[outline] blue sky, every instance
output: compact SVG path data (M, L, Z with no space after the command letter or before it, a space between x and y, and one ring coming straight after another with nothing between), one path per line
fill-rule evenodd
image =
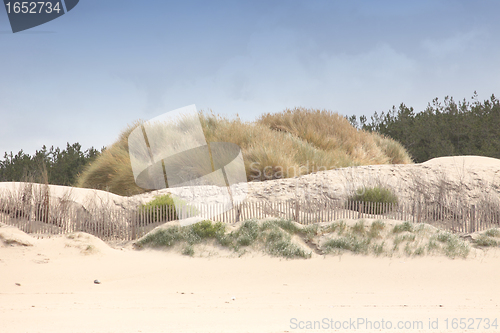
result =
M23 150L31 154L44 145L65 147L66 142L79 142L85 148L111 145L125 127L137 119L149 119L168 111L191 104L231 117L237 114L244 120L253 120L262 114L299 106L332 110L344 115L370 115L403 103L421 112L434 97L442 99L448 95L458 99L470 99L476 89L480 101L500 92L500 23L497 17L500 1L452 1L448 0L390 1L247 1L82 0L72 11L53 21L20 33L12 34L4 7L0 7L0 153Z

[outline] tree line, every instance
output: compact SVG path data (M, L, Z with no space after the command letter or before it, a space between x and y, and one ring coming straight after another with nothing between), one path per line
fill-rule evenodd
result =
M446 97L442 103L436 98L429 104L424 111L416 113L413 107L408 107L402 103L398 108L394 107L386 113L374 113L369 122L365 116L361 116L358 120L355 115L347 118L357 128L369 131L375 131L399 141L407 150L417 164L436 157L464 155L474 155L500 158L500 102L493 94L488 101L480 102L475 91L471 101L464 100L457 102L451 97Z
M75 143L71 145L68 142L66 148L61 150L60 147L47 149L45 145L32 156L26 153L22 150L15 155L11 152L4 155L3 160L0 160L0 182L21 181L25 181L58 185L73 186L76 181L79 174L87 164L96 159L104 149L103 147L100 152L92 147L84 151L79 143Z
M464 100L457 102L451 97L445 97L442 103L436 98L421 112L415 112L414 107L408 107L403 103L387 112L379 114L375 112L368 121L367 116L361 116L358 121L356 116L347 117L351 124L359 129L378 132L398 141L405 147L416 163L420 163L435 157L463 155L475 155L491 157L500 159L500 101L493 95L487 100L480 102L475 91L471 101ZM11 152L5 154L3 160L0 160L0 182L17 181L28 181L60 185L73 186L86 165L96 159L105 149L97 150L92 147L84 151L79 143L67 144L66 149L41 147L32 157L21 150L15 155Z

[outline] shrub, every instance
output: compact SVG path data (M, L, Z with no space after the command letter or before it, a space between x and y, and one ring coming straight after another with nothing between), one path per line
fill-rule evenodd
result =
M152 200L145 204L140 205L139 212L150 213L152 217L152 222L159 222L162 216L164 221L174 220L178 219L173 198L168 194L164 195L158 195ZM167 218L170 217L170 219Z
M316 237L319 233L319 226L316 224L311 224L302 229L300 232L304 237L304 240L307 242L312 240L315 235Z
M486 236L480 236L475 242L475 243L477 246L486 247L493 247L498 246L499 243L494 239Z
M378 220L373 222L368 233L368 236L371 238L379 238L380 236L380 232L385 229L385 223L382 221Z
M496 228L492 228L484 232L483 235L489 237L500 237L500 229Z
M198 243L205 239L217 239L220 243L224 243L225 231L225 225L220 222L214 224L210 221L206 220L195 224L183 227L175 226L168 227L149 234L137 242L135 243L139 247L147 246L152 247L170 247L181 241L187 242L189 246Z
M437 240L442 243L445 243L451 241L453 238L455 236L450 233L446 232L442 233L439 233L437 236Z
M364 226L365 221L363 220L359 220L352 228L352 232L360 235L364 235L365 233L365 224Z
M191 227L192 232L202 239L211 238L215 238L225 234L225 224L221 222L218 222L214 224L209 220L205 220L194 224Z
M193 245L189 244L190 245L185 246L182 251L182 253L183 255L194 256L194 250Z
M465 241L460 239L458 236L455 236L449 240L446 244L445 250L445 254L449 257L453 259L453 258L458 257L466 258L468 255L470 251L470 247L469 243Z
M428 245L427 246L429 252L431 252L438 248L439 248L439 246L435 239L431 238L429 241Z
M393 229L393 233L410 232L414 231L413 230L413 225L411 222L407 221L406 222L396 225Z
M400 243L405 242L407 242L407 247L408 245L408 243L415 241L416 237L414 234L407 234L403 235L400 235L395 237L393 242L394 246L394 250L398 249Z
M364 238L361 238L351 234L339 238L333 239L326 241L323 245L323 250L327 253L338 253L344 250L348 250L356 254L361 253L367 253L369 248L370 241Z
M442 232L436 235L433 235L429 241L429 250L431 250L430 244L433 243L433 248L437 248L438 246L435 241L437 241L443 244L442 250L444 251L445 255L451 258L460 257L466 258L470 251L470 247L469 243L463 240L458 236L447 232Z
M387 210L382 204L397 204L398 202L397 196L390 190L383 187L377 186L368 188L364 187L360 188L356 191L354 195L350 196L348 199L349 202L354 202L354 209L359 210L358 204L359 202L366 203L373 203L380 204L375 206L373 212L375 214L382 214L387 212Z
M137 242L136 243L137 246L142 247L146 246L153 247L168 247L172 246L179 241L185 239L185 238L180 227L176 226L173 226L168 228L159 230L153 233L148 234L148 235Z
M383 253L384 249L385 242L383 242L379 244L374 244L373 247L373 251L376 256L380 256Z
M425 247L423 246L421 246L417 248L413 254L416 256L423 256L425 253Z
M275 256L279 256L287 258L293 258L298 257L307 258L312 254L308 254L302 249L295 244L291 242L291 236L279 228L275 227L268 230L268 233L263 235L266 251L268 253Z
M259 235L259 227L257 222L253 220L249 220L244 222L240 228L235 232L233 236L236 242L236 246L248 246L254 243L257 239Z
M302 231L301 230L298 226L297 226L290 220L277 220L276 223L280 228L286 231L291 234L296 234Z
M325 231L326 232L336 232L340 235L346 230L347 226L345 222L344 221L340 221L338 222L334 222L329 225L328 226Z

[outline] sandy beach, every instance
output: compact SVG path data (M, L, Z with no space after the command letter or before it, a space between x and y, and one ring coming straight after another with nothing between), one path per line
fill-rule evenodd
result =
M414 332L463 332L450 327L452 318L498 318L500 311L500 253L494 249L467 259L450 259L442 256L377 258L359 255L319 256L306 260L287 260L256 254L233 259L219 252L204 258L190 258L171 251L134 250L129 247L113 249L94 237L83 233L37 240L16 232L12 237L33 243L31 247L13 243L0 247L0 319L2 332L286 332L352 331L353 320L361 331L372 331L362 324L362 320L393 325L393 331L410 331L395 329L400 321L405 325L424 325ZM330 329L306 329L308 321L320 321L323 327L328 323ZM336 330L334 325L351 321L351 325ZM437 329L429 329L429 321L439 323ZM492 332L497 330L490 328L474 332Z
M186 257L174 250L135 250L131 242L107 244L92 235L79 233L36 239L10 226L0 225L0 333L35 332L123 332L346 332L351 331L372 332L466 332L493 332L500 329L500 302L500 252L497 246L486 251L476 249L466 258L451 259L441 255L426 255L422 257L358 255L314 255L309 259L282 259L255 252L239 257L222 248L208 247L203 256ZM498 190L499 160L471 157L436 159L420 165L375 166L348 168L362 182L376 174L386 180L397 179L399 184L408 183L410 177L427 180L430 187L433 183L432 176L444 170L449 181L466 184L472 198L487 182L494 193ZM289 185L297 180L291 179L252 184L251 198L274 198L277 192L283 197L295 195ZM341 179L346 179L346 170L325 171L323 184L335 188L343 186ZM91 190L73 189L72 194L76 203L84 204L86 195L96 193ZM118 209L127 199L111 194L106 201ZM312 189L320 173L299 178ZM52 193L64 192L61 187L51 187ZM404 187L393 187L404 197ZM4 184L4 188L14 185Z

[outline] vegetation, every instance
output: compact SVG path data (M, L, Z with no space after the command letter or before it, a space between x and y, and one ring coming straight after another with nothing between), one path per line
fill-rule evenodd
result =
M436 97L422 112L416 112L412 107L408 107L404 104L400 104L399 108L394 107L386 113L382 112L379 116L376 111L368 124L366 116L360 117L360 123L355 116L349 118L352 124L367 131L377 132L401 143L413 158L415 162L420 163L436 157L444 156L473 155L486 156L500 159L500 102L493 94L490 99L483 102L478 101L475 91L471 102L464 100L458 103L452 98L446 96L442 104Z
M167 221L172 220L177 220L178 218L173 198L168 194L163 195L158 195L152 200L145 204L140 205L139 209L140 211L151 212L152 222L157 222L161 220ZM163 217L163 219L160 218Z
M492 229L481 234L479 238L470 242L454 234L437 229L427 224L415 224L408 222L398 224L389 229L382 220L376 220L369 224L364 220L360 220L353 224L348 225L345 221L338 221L328 224L302 226L289 220L282 220L278 219L263 221L249 220L245 221L228 233L225 224L205 221L186 227L173 226L161 229L147 235L135 243L139 248L148 247L163 248L179 245L183 254L192 256L196 254L197 249L195 245L205 241L210 241L223 248L229 249L240 255L252 250L262 251L272 256L288 258L309 258L313 254L297 244L296 239L301 239L318 253L338 255L346 253L381 256L403 256L412 257L430 254L444 255L452 259L457 258L467 258L473 246L482 248L500 246L500 229ZM498 236L487 236L493 234Z
M407 163L411 163L411 159L401 145L395 141L376 134L356 129L345 118L334 112L298 108L275 114L265 114L254 122L244 122L239 119L229 119L211 114L200 113L200 119L207 142L229 142L238 145L242 151L248 181L259 181L269 179L287 178L324 170L355 165ZM135 184L128 152L128 135L142 122L136 122L125 130L114 144L103 152L99 158L85 168L78 180L77 186L106 190L121 195L133 195L146 191Z
M448 232L442 232L432 237L432 240L436 239L439 242L443 244L443 248L442 248L447 256L452 258L459 257L463 257L463 258L467 257L469 253L471 248L469 243L461 239L458 235L452 234Z
M99 157L101 153L92 147L82 152L80 143L76 143L71 146L68 142L66 149L55 148L52 146L49 150L45 145L31 157L22 150L15 155L11 152L4 155L4 159L0 161L0 182L16 182L25 181L48 184L72 186L74 185L79 174L86 166Z
M144 193L144 189L138 187L135 183L128 151L128 136L134 128L140 125L139 121L124 130L121 134L117 142L102 152L98 159L87 165L76 181L76 186L103 190L111 192L116 194L129 196L137 194Z
M289 258L307 258L311 255L291 241L291 234L282 228L284 225L286 229L287 222L281 220L269 221L260 224L252 220L247 220L236 230L226 234L226 225L219 222L214 224L209 221L203 221L189 226L183 227L174 226L158 230L145 236L136 243L139 248L148 247L171 247L176 244L184 243L183 254L193 256L195 253L194 245L200 243L205 240L213 240L220 246L234 250L236 252L243 253L247 247L254 247L261 248L267 253L273 256Z
M356 254L367 254L372 253L377 256L384 254L390 256L396 255L415 256L420 256L425 255L427 249L428 253L434 252L443 254L451 258L461 257L466 258L470 252L471 246L467 241L461 239L457 236L449 233L444 233L425 224L421 224L415 225L409 222L395 225L391 230L387 230L384 223L379 220L373 222L366 232L365 221L361 220L350 227L346 227L343 232L336 235L331 232L339 229L340 222L335 222L325 228L323 232L327 233L329 239L322 244L321 248L326 253L340 254L347 251Z
M409 232L413 232L413 224L407 221L406 222L396 225L393 229L393 233Z
M323 244L323 250L327 253L333 253L338 254L345 250L351 251L356 254L362 253L363 254L367 254L369 249L370 239L365 238L357 235L353 233L344 236L329 240Z
M263 115L254 122L244 122L239 119L229 119L212 114L200 113L200 119L207 142L229 142L237 144L242 149L248 181L292 177L328 169L350 166L374 164L423 162L435 157L459 155L476 155L500 158L500 102L494 95L480 103L475 92L471 101L456 101L451 97L445 97L442 102L436 98L420 113L402 103L398 108L394 107L386 113L374 113L369 122L366 116L345 118L331 111L306 109L302 108L288 109L280 113ZM34 182L85 187L105 190L122 195L131 195L146 192L135 184L128 152L128 134L142 123L138 121L124 130L116 142L109 148L100 152L92 148L82 152L80 144L67 145L66 149L44 147L33 156L23 152L6 154L0 164L0 181L15 181L30 180Z
M349 197L349 201L355 202L372 203L380 204L374 207L373 213L378 214L382 214L386 212L386 208L381 204L397 204L398 200L397 196L390 190L386 188L380 186L370 187L371 188L363 187L358 189L355 194ZM359 209L356 206L355 209Z
M481 248L490 247L495 247L500 246L500 234L500 229L498 228L492 228L481 233L477 239L474 242L477 247L483 247Z

